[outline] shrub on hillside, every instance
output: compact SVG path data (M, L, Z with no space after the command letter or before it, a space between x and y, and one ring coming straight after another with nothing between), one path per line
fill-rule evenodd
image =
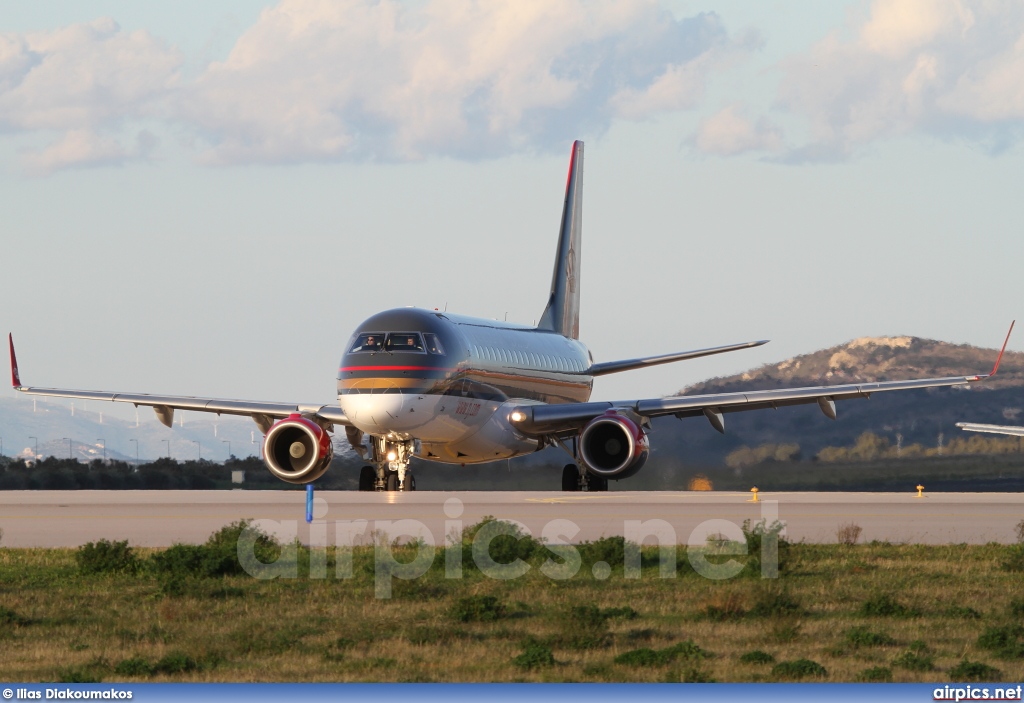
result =
M128 540L113 542L104 539L97 542L90 542L78 548L75 553L75 559L82 574L119 573L132 574L139 570L141 563L132 548L128 546Z

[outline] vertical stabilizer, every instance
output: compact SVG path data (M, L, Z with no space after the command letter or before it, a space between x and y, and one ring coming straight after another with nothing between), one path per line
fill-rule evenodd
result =
M538 329L551 330L569 338L579 339L580 277L582 213L583 169L584 146L582 141L575 141L571 153L564 204L549 300L539 322Z

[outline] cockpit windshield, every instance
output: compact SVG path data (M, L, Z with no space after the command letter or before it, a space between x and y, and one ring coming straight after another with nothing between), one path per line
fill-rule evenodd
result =
M415 332L393 332L387 334L384 346L385 351L392 352L405 352L424 353L424 348L423 341L419 333Z
M357 334L353 343L350 349L350 353L365 352L376 352L382 350L385 335L381 333L374 333L365 333Z

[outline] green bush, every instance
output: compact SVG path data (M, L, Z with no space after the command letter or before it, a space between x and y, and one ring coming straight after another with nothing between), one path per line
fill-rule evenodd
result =
M766 520L762 520L752 525L750 520L745 520L742 529L746 541L748 558L743 573L750 576L757 577L762 577L762 547L767 543L770 547L773 542L777 545L777 571L766 565L766 570L781 574L790 566L791 544L787 539L780 534L786 525L778 520L769 525Z
M599 539L593 542L584 542L577 545L583 564L591 566L598 562L604 562L614 569L618 567L623 567L625 563L626 545L624 537L620 536L613 536Z
M249 520L241 520L230 524L213 533L203 545L176 544L165 550L153 555L150 561L152 568L159 574L174 574L180 576L193 576L203 578L244 574L245 571L238 559L238 541L243 531L253 529ZM258 530L253 553L261 563L273 563L280 555L280 545L274 538Z
M982 617L978 611L970 607L964 606L950 606L944 611L944 615L948 617L961 619L978 620Z
M150 662L143 658L137 657L127 659L123 660L115 666L114 671L117 675L139 677L150 676L155 672L155 667Z
M908 607L900 603L887 594L880 594L870 598L863 603L859 609L858 613L863 616L870 617L893 617L902 618L917 617L921 615L920 610Z
M718 681L709 675L709 673L697 667L688 667L683 671L679 680L683 683L715 683Z
M517 526L506 521L497 520L492 516L485 516L480 522L465 529L462 536L463 566L468 569L479 568L474 557L474 540L482 533L482 540L491 535L487 553L492 561L500 565L512 564L518 559L528 561L533 557L542 553L542 544L525 533Z
M847 645L853 648L895 645L896 641L893 638L883 633L873 632L865 626L858 626L847 630L844 634L844 640Z
M474 595L459 599L451 609L451 616L456 620L462 622L491 622L505 617L506 608L496 597L487 595Z
M29 620L22 616L12 609L4 606L0 606L0 628L15 626L19 627L28 624Z
M949 670L949 676L952 681L959 682L972 682L989 681L996 682L1001 681L1002 675L1002 671L981 662L971 662L965 658L956 666Z
M890 682L894 679L891 668L879 666L870 668L861 672L855 679L859 682Z
M1007 548L1006 556L1001 563L1001 568L1006 571L1018 573L1024 571L1024 545L1018 544Z
M619 608L609 608L601 611L602 616L607 619L612 619L619 618L625 620L632 620L637 618L640 614L635 610L627 605Z
M892 661L893 665L907 670L923 672L934 670L934 659L931 655L911 650L907 650L898 656Z
M120 573L133 574L139 570L141 563L126 540L113 542L104 539L97 542L90 542L78 548L75 553L75 559L82 574Z
M532 641L526 644L523 652L513 659L513 664L519 668L530 670L555 665L555 660L553 654L550 648L538 642Z
M772 668L771 674L776 678L782 680L796 680L811 677L823 677L827 676L827 670L821 665L811 660L805 659L789 661L781 662Z
M636 667L640 667L655 666L669 663L669 660L661 655L655 650L648 648L642 648L625 652L615 657L614 662L621 665Z
M742 655L739 659L741 662L751 664L764 664L773 663L775 660L774 656L761 650L755 650Z
M406 634L406 638L410 643L418 645L428 645L447 644L466 635L463 631L449 628L444 628L425 625L412 627Z
M615 657L614 662L622 665L639 667L660 666L672 663L678 659L693 661L708 658L713 656L692 641L688 640L660 650L655 650L648 648L642 648L625 652Z
M785 591L773 586L769 586L762 591L754 605L748 613L751 617L768 618L803 614L803 610L800 604Z
M555 639L555 643L559 646L571 649L580 650L600 648L610 644L607 621L614 613L620 616L629 617L629 613L636 615L632 609L611 609L603 611L594 605L571 606L568 610L560 612L556 619L559 625L559 630L562 634Z
M174 651L167 654L156 663L153 668L154 673L174 674L185 673L199 670L201 667L198 661L184 653L179 651Z
M977 647L994 652L1001 659L1011 659L1024 657L1024 626L1013 624L987 627L977 639Z

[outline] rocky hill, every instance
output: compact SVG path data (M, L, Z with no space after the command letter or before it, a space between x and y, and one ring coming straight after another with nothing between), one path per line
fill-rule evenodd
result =
M959 421L1024 425L1024 352L1006 352L996 377L967 387L876 394L869 399L848 400L837 404L838 420L828 420L815 405L727 415L725 436L719 435L699 419L683 421L663 420L656 422L651 445L664 459L712 466L724 464L724 456L736 448L771 443L798 443L804 458L811 458L825 446L850 446L861 433L869 431L905 444L917 443L933 447L963 432L954 426ZM687 395L789 387L826 385L988 373L998 351L911 337L859 338L844 344L770 364L734 376L714 378L685 388L678 392Z
M775 364L769 364L738 375L711 379L682 389L682 394L697 394L812 385L827 385L986 373L990 370L997 355L997 350L904 336L900 337L863 337L840 345L791 358ZM1006 352L997 375L980 387L988 390L1024 386L1024 352Z

